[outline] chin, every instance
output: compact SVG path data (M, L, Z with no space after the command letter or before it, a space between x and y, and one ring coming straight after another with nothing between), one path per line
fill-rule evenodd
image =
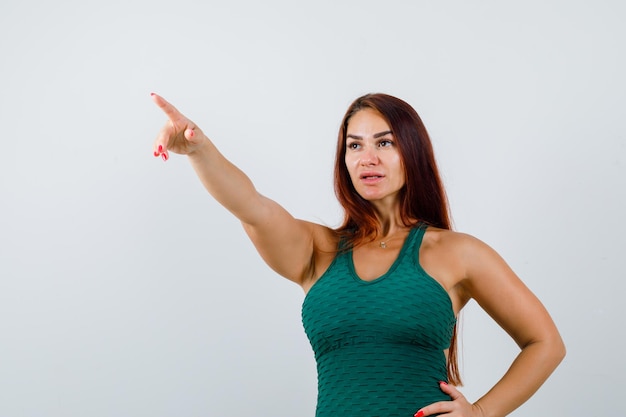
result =
M366 195L360 194L363 199L369 202L374 202L382 200L384 197L385 196L375 195Z

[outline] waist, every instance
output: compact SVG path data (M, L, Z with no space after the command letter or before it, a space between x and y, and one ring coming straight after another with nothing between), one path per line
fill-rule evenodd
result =
M412 345L374 344L357 344L338 348L327 352L317 360L318 376L318 409L333 411L325 415L341 414L345 415L382 416L405 415L410 417L420 408L437 401L450 401L449 397L440 390L438 381L447 380L445 353L425 349Z

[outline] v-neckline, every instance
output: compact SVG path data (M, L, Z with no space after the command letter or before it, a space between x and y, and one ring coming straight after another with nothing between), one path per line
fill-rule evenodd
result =
M360 277L356 271L352 249L351 248L347 254L348 256L348 266L350 270L352 276L356 282L366 285L373 284L381 281L391 274L395 271L402 260L409 245L409 243L418 227L413 227L409 231L395 260L390 266L386 272L379 276L373 279L369 280L364 279Z

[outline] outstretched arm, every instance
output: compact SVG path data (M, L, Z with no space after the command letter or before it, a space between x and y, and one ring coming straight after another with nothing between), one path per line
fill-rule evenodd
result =
M315 241L319 235L325 234L321 226L295 219L280 205L258 193L250 179L239 169L224 157L198 126L188 119L162 97L152 93L152 99L165 113L168 120L160 132L154 144L154 154L168 161L169 151L187 155L197 175L208 192L222 205L239 219L263 258L275 271L287 278L302 285L310 274L314 255Z

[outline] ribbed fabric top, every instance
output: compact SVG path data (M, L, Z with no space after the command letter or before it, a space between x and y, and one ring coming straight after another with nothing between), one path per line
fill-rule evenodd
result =
M434 402L451 400L440 390L438 381L447 381L446 360L443 350L449 346L455 321L451 301L445 289L422 269L419 262L419 250L426 227L421 225L411 230L396 260L384 275L372 281L363 281L355 272L351 250L340 252L323 275L308 292L302 305L302 322L315 354L318 376L318 397L316 417L342 416L369 417L412 417L418 409Z

